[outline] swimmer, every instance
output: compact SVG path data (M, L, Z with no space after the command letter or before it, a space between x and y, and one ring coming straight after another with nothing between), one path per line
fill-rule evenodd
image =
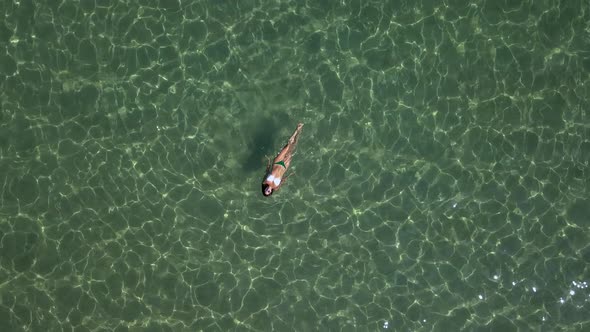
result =
M278 190L287 178L284 175L289 167L291 162L292 156L295 151L298 137L302 130L303 124L299 123L295 131L290 138L288 142L274 159L271 166L270 159L266 169L265 177L262 183L262 192L264 196L270 196L274 191Z

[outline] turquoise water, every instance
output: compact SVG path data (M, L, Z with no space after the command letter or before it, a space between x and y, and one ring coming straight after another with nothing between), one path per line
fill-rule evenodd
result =
M590 165L590 4L586 1L223 1L130 0L36 1L26 0L0 3L0 322L2 331L333 331L590 331ZM275 155L300 121L306 123L292 165L295 175L271 198L263 198L260 188L267 156Z

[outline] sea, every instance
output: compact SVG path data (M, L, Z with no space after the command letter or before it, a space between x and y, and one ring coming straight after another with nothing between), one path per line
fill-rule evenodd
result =
M502 331L590 331L590 31L590 2L584 0L129 0L9 0L0 2L0 331ZM281 150L300 121L304 125L285 183L269 198L260 191L268 160Z

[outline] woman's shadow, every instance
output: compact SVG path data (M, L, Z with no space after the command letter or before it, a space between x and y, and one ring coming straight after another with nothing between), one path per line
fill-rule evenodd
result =
M252 139L247 144L249 153L243 163L243 170L247 172L261 171L261 169L265 169L266 165L266 157L270 156L274 156L274 147L276 135L279 130L277 123L273 118L268 117L259 122L263 125L257 125L255 130L254 130Z

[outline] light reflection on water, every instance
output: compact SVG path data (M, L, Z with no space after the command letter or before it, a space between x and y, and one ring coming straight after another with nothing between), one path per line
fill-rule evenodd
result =
M578 309L582 309L586 304L590 302L590 290L588 287L588 281L579 281L573 280L564 286L562 291L563 295L555 303L560 307L570 304L574 306ZM522 297L522 301L527 301L535 296L540 296L543 290L525 278L516 281L512 281L510 285L515 286L511 291L518 293L524 292L524 296ZM486 296L490 291L488 288L478 293L477 298L475 302L480 303L484 303L488 300L490 296ZM540 324L547 322L553 318L549 312L549 308L542 309L540 320ZM382 329L396 329L395 321L391 320L382 320L380 325ZM417 320L423 327L428 329L428 319L421 318ZM491 278L500 285L502 280L501 276L496 274ZM502 296L501 285L497 290L498 295Z

